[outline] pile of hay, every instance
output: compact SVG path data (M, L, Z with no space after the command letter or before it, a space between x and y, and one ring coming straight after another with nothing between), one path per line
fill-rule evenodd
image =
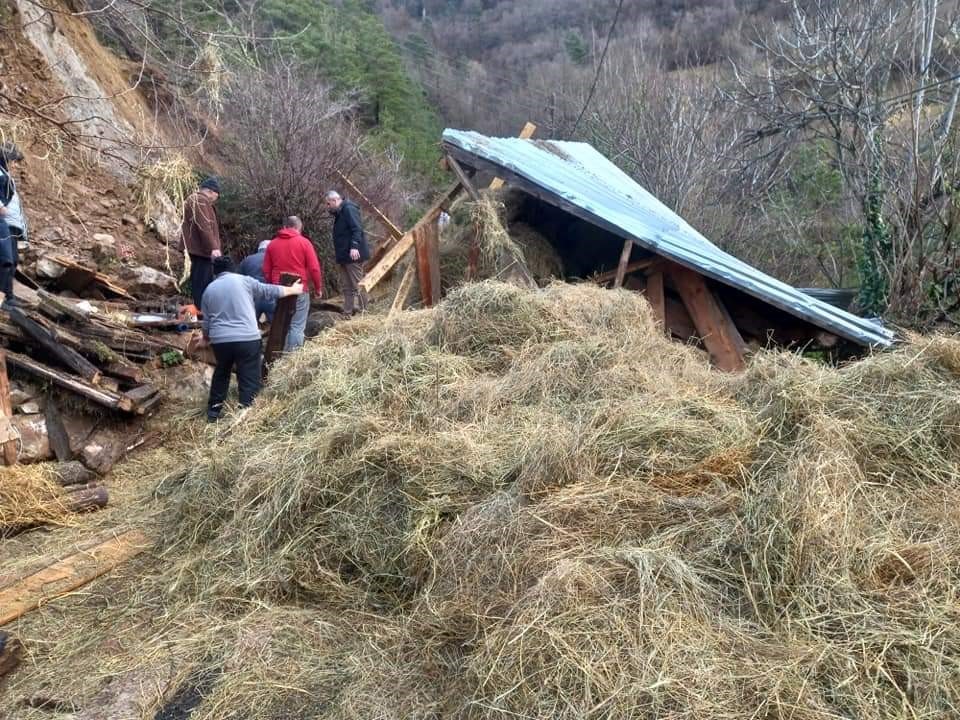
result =
M919 340L839 369L786 354L760 354L739 377L716 373L697 350L670 342L656 329L644 299L628 292L558 284L536 292L487 281L460 288L435 310L343 323L277 367L259 404L242 419L213 428L158 489L168 498L159 589L149 604L189 602L183 621L153 643L216 677L190 720L306 717L343 720L378 718L859 718L872 720L958 717L960 706L960 340Z
M0 538L6 537L31 527L47 524L65 525L73 522L71 509L64 500L61 486L55 480L55 464L47 463L32 465L20 465L9 467L0 467Z
M303 698L299 708L323 717L872 717L943 717L960 709L960 618L956 592L960 560L960 342L944 339L920 342L836 370L789 355L759 355L743 377L713 373L697 351L672 343L655 330L646 302L634 294L558 285L536 293L493 282L458 289L438 310L348 324L285 362L254 414L202 447L179 478L167 537L177 585L206 598L240 597L315 609L349 621L361 639L323 700Z
M475 280L482 279L508 280L518 277L541 286L563 278L564 270L560 257L547 238L530 225L514 218L517 193L485 193L479 203L466 203L465 212L454 212L454 224L443 235L440 248L441 279L445 293L463 283L467 273L471 245L477 241L480 250Z

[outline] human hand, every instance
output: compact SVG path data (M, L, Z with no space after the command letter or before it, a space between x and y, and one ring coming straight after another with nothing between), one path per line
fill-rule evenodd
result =
M217 249L216 249L211 252L211 259L219 257L222 255L221 251Z
M0 205L0 216L6 215L8 212L6 207L2 205Z
M291 293L289 294L298 295L303 294L304 288L302 280L298 280L293 284L289 286Z
M352 261L356 262L360 260L360 254L359 250L354 248L350 250L350 257Z

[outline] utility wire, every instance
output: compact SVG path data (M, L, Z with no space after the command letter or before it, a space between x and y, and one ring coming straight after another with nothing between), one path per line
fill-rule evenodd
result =
M574 136L579 125L591 102L597 88L606 56L625 0L619 0L618 6L608 33L602 54L599 60L595 77L587 98L570 132L570 137Z

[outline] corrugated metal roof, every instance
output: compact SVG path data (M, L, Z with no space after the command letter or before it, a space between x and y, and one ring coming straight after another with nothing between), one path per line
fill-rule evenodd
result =
M894 340L894 334L876 322L859 317L814 298L766 274L721 250L591 146L584 143L487 137L476 132L447 129L443 134L444 149L471 166L490 170L526 190L538 189L544 199L643 247L722 283L735 288L846 339L862 344L887 346Z

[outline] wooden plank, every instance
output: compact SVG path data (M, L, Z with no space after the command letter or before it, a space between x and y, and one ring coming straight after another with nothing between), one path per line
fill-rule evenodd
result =
M100 370L76 351L59 342L52 331L17 308L11 308L7 311L11 320L38 345L55 357L66 367L81 377L93 383L97 383L101 375Z
M150 547L149 539L140 530L131 530L121 535L108 539L89 549L75 553L1 589L0 594L0 627L36 609L85 585Z
M432 307L439 302L441 293L439 259L439 237L436 223L417 227L415 244L418 275L422 300L425 307Z
M646 270L659 261L660 257L652 257L628 263L624 270L624 276L643 270ZM593 282L602 285L615 280L620 268L619 265L616 269L597 274L590 277Z
M403 309L413 285L413 281L416 276L417 267L415 263L410 263L401 279L400 285L392 304L389 312L390 316Z
M63 463L67 463L73 459L73 454L70 444L69 436L59 408L54 398L53 393L48 391L44 410L50 446L57 460Z
M88 267L82 265L68 258L61 256L53 255L48 258L53 261L67 268L67 273L73 273L79 276L89 277L90 281L113 295L133 301L136 299L125 289L112 282L110 278Z
M390 234L394 240L398 240L402 238L404 234L402 230L397 226L370 200L363 193L346 175L339 170L334 171L350 191L352 195L359 199L371 213L375 215Z
M534 123L527 121L518 136L521 139L528 139L532 138L538 128ZM496 177L490 182L489 189L495 191L501 189L505 182L501 177Z
M647 274L645 295L653 311L656 320L662 328L666 328L665 298L664 291L664 282L663 273L660 269Z
M622 287L630 257L634 244L632 240L626 239L624 243L619 260L614 279L614 288L618 289Z
M63 373L43 365L26 356L11 352L7 352L7 362L16 368L50 381L59 386L107 408L131 412L134 408L132 402L125 398L102 388L94 386L80 378Z
M421 218L413 228L405 233L401 239L390 249L379 263L369 271L359 285L361 289L369 293L407 253L415 244L414 231L425 225L435 224L440 212L447 208L450 204L463 189L462 185L458 182L447 189Z
M262 367L262 377L266 378L270 366L276 357L282 354L293 317L295 313L298 295L291 295L279 298L267 340ZM290 286L300 280L299 276L289 273L281 273L279 285Z
M455 158L448 156L448 162L450 167L454 172L460 183L466 190L471 199L475 202L481 202L482 199L480 194L471 181L471 176Z
M737 371L745 368L744 355L746 345L735 325L730 319L721 302L710 289L702 276L693 271L671 262L668 266L668 271L679 294L716 366L725 371Z
M9 377L7 372L6 351L0 349L0 423L3 427L2 440L2 453L5 465L10 466L15 465L18 459L17 442L10 426L13 413L10 395Z

